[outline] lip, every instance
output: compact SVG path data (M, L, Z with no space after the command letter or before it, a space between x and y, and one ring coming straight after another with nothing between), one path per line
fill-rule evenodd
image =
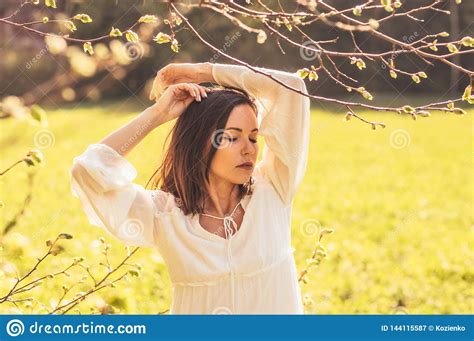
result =
M251 162L247 162L243 163L237 166L237 167L242 168L253 168L253 163Z
M239 168L249 171L253 169L253 163L249 162L246 162L242 164L237 166L237 168Z

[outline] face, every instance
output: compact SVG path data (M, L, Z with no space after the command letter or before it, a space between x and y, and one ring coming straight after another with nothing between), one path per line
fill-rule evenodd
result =
M250 105L246 104L242 104L235 107L231 112L225 127L221 135L215 133L212 143L219 146L211 162L210 172L210 176L218 179L227 181L233 184L243 184L248 182L254 170L259 148L257 143L258 129L258 123L256 113ZM252 163L250 167L237 167L246 162Z

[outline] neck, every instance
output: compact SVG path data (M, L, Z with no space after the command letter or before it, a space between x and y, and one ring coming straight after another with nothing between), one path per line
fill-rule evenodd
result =
M210 180L208 186L208 190L209 196L205 199L204 204L204 213L221 216L223 216L231 213L231 212L237 204L239 199L239 189L238 185L231 183L227 181L221 180L216 179L210 176Z

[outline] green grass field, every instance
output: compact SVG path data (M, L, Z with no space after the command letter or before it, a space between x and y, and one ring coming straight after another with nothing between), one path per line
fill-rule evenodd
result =
M302 292L314 301L305 307L308 314L387 314L398 313L421 314L470 314L474 313L473 284L474 276L472 196L473 129L472 110L465 115L434 113L431 117L412 120L410 116L380 113L360 113L366 119L386 122L387 128L375 130L354 118L347 122L342 121L343 115L319 109L313 109L311 120L311 145L307 173L294 202L292 229L298 271L304 268L317 240L317 226L333 228L334 232L322 238L329 256L310 272L307 284L301 283ZM49 112L49 127L54 137L54 145L44 150L45 166L38 169L30 204L13 229L1 241L4 250L0 252L0 296L6 293L16 269L23 275L46 250L45 241L62 232L71 233L74 239L61 241L64 252L50 259L38 269L38 275L60 270L76 256L83 256L93 272L104 272L104 267L98 265L103 258L98 240L103 235L111 245L110 262L118 263L126 253L124 246L99 228L89 225L77 199L70 194L69 173L73 158L83 152L88 145L97 141L132 118L139 112L136 106L128 103L104 102L92 105L73 106ZM119 313L154 314L168 309L171 301L171 288L167 270L158 252L142 247L129 263L141 263L141 274L92 296L78 306L82 313L90 313L90 307L111 304ZM15 120L4 120L2 124L0 169L4 170L34 147L34 136L41 128ZM21 164L0 178L3 207L0 211L0 230L20 208L28 189L26 172L33 170ZM139 172L136 182L144 185L160 160L164 140L169 124L151 133L128 157ZM86 272L79 268L68 277L63 275L48 279L23 297L32 297L49 307L54 306L61 295L63 284L69 285L82 277ZM18 313L12 303L2 303L0 313ZM43 312L35 302L30 309L20 303L23 312ZM77 291L85 291L90 283L77 286Z

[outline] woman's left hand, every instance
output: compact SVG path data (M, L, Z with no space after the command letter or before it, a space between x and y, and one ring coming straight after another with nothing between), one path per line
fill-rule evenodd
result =
M153 83L149 98L152 100L158 100L159 98L170 85L181 83L194 83L198 84L204 81L201 77L203 69L206 63L172 63L167 65L158 71Z

